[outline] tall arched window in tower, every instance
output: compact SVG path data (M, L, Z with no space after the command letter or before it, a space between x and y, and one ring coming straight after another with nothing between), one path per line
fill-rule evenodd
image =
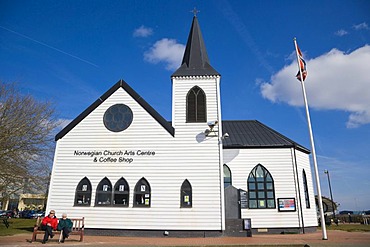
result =
M228 187L228 186L232 185L232 177L230 168L225 164L223 166L224 182L224 188Z
M303 175L302 173L303 179L304 190L305 198L306 208L310 208L309 192L308 191L307 179L306 174L304 168L303 171Z
M128 207L129 203L129 186L126 180L122 177L116 183L114 187L113 198L113 205L116 206Z
M253 169L250 173L248 179L248 190L249 208L252 209L271 208L275 208L275 201L274 182L272 176L266 168L260 164L259 164L253 168Z
M141 178L137 183L134 190L134 207L150 207L151 203L151 190L150 185L146 179L145 178Z
M112 185L109 179L105 177L100 182L97 187L96 193L96 197L95 206L111 206L112 204Z
M192 188L190 183L186 178L185 180L182 184L181 189L181 207L192 207Z
M191 89L190 89L187 95L186 121L189 122L206 122L206 96L204 92L200 87L196 86L195 86Z
M84 177L79 183L76 188L75 197L75 201L74 205L77 206L90 206L91 200L92 187L90 182L88 178L86 177Z

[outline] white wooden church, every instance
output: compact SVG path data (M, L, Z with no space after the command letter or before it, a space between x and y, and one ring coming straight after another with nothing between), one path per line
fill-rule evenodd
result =
M245 236L245 229L251 228L254 233L306 232L316 230L317 222L312 176L309 159L309 150L256 120L223 120L221 112L220 75L210 64L197 18L194 16L181 66L172 75L172 122L165 119L123 80L119 81L94 102L66 127L56 135L56 148L47 204L47 211L54 209L59 217L64 211L71 217L85 217L85 230L94 234L99 234L163 236L220 236L224 235Z

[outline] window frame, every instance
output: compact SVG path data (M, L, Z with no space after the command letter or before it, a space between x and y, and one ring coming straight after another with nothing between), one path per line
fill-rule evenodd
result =
M186 98L186 122L189 123L194 123L207 122L207 101L205 92L198 86L193 86L188 92ZM190 99L191 96L194 96L194 105L191 105L192 103ZM191 111L196 111L192 114L191 113L190 115ZM203 101L203 106L201 105L201 101ZM201 116L203 110L204 117L202 114ZM194 116L194 120L192 116L193 114ZM203 97L201 98L198 97Z
M224 177L223 175L224 181L224 189L227 188L227 187L232 185L232 174L231 170L228 165L224 164L223 167L223 173ZM225 177L225 167L230 175L229 177ZM225 183L225 178L230 178L230 181L226 182ZM226 187L225 184L228 183L228 184Z
M113 205L112 200L112 193L113 187L112 189L112 184L108 178L106 177L104 177L99 183L96 189L95 206L102 207L108 207ZM101 196L105 198L108 198L106 199L110 201L108 202L103 202L99 200L101 200ZM104 185L108 185L108 186L107 190L104 190ZM109 184L104 184L107 183Z
M248 209L276 209L276 203L275 190L274 181L272 176L268 170L262 165L258 163L252 170L249 174L247 179L248 197ZM262 169L263 174L262 180L257 174L258 169ZM269 202L273 202L273 206L269 206ZM265 206L261 206L260 203L262 201ZM256 203L252 205L252 202ZM272 196L270 195L272 191Z
M181 186L180 191L180 207L183 208L192 208L193 203L192 202L193 197L192 194L192 188L191 183L187 180L189 179L185 179ZM189 196L188 201L185 200L185 196Z
M92 188L92 186L90 180L86 177L82 178L76 187L75 194L74 206L83 207L87 207L91 206ZM85 198L88 200L88 203L83 203L83 201L80 202L82 203L78 203L80 194L82 197L87 195L89 196ZM87 187L86 191L81 189L83 185L87 185Z
M105 112L103 118L103 123L107 130L118 133L123 131L130 127L133 121L134 115L133 117L133 112L130 107L125 104L119 103L121 104L115 104L109 107ZM119 121L114 119L116 118L120 120Z
M304 168L302 172L303 182L304 192L305 198L306 208L310 208L310 201L308 188L307 179L306 173Z
M137 207L146 208L151 207L151 188L149 183L143 176L136 184L134 189L133 206L133 207ZM141 194L141 198L142 202L138 203L137 196L140 196ZM141 186L145 186L143 192L143 187ZM148 200L148 204L147 205L146 200ZM149 195L148 197L146 196Z
M129 207L130 199L130 190L129 185L126 180L122 177L119 179L118 179L113 188L112 195L112 206L117 207ZM122 204L116 204L116 194L117 196L119 195L123 196L127 202ZM122 191L119 190L119 186L122 186L120 185L124 185L124 190Z

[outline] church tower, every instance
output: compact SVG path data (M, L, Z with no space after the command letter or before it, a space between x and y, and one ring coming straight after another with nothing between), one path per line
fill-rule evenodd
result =
M172 125L175 130L175 139L183 149L191 153L184 159L191 159L192 161L188 168L192 167L194 171L198 171L202 170L205 174L209 174L207 184L203 181L196 182L196 173L194 179L201 190L204 198L208 197L207 192L212 193L213 198L219 198L213 202L219 208L214 213L218 214L218 222L213 224L220 226L221 230L225 230L223 167L222 129L221 118L220 87L220 75L210 64L205 45L196 15L194 15L183 58L181 66L172 74L172 121Z
M197 126L201 126L201 128L207 127L206 123L212 121L221 121L220 100L220 93L219 89L220 75L210 64L201 31L199 25L197 17L194 16L181 66L172 75L173 91L172 124L175 129L181 131L182 127L189 128Z

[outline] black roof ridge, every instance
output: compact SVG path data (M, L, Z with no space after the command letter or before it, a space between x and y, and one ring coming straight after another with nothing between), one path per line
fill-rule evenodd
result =
M116 83L107 91L93 103L80 114L65 127L55 136L55 141L56 141L62 138L78 124L94 110L117 90L117 89L122 88L137 102L160 124L168 131L173 137L175 130L171 124L166 120L152 107L133 89L122 79Z

